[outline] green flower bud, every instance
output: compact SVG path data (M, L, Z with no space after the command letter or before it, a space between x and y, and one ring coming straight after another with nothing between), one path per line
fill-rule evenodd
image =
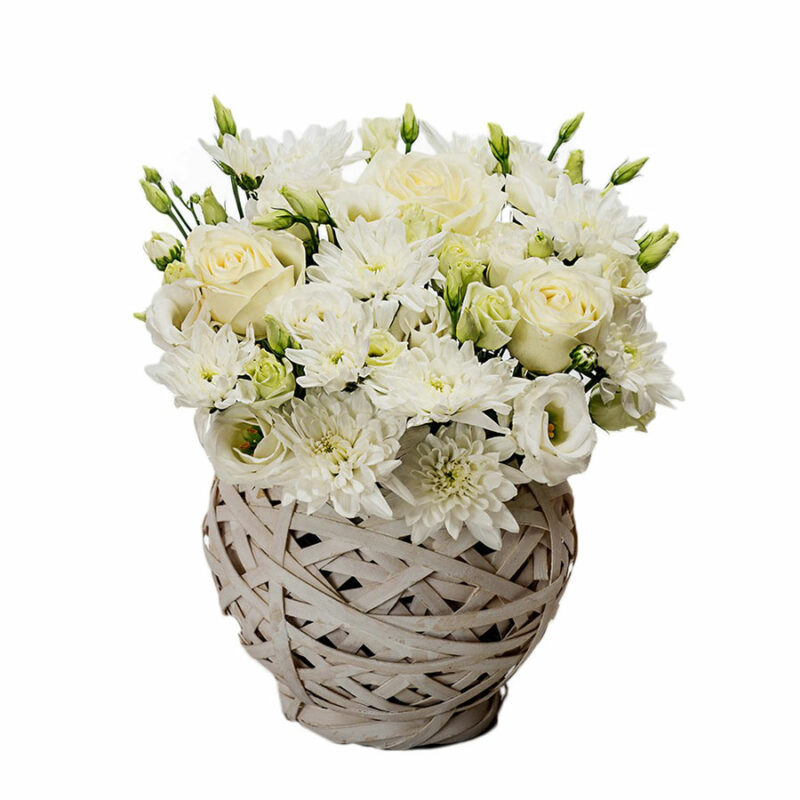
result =
M597 425L607 431L616 431L628 428L634 428L643 432L655 416L655 412L650 412L639 418L634 418L623 409L619 392L617 393L611 402L607 404L603 402L599 392L594 392L589 401L589 411L593 421Z
M172 262L182 260L184 253L184 247L175 237L167 233L161 233L153 232L151 238L144 244L143 248L149 259L158 269L163 271Z
M632 162L624 162L614 170L609 182L616 186L628 183L636 177L644 165L649 159L649 157L645 157Z
M169 284L173 283L178 280L185 278L194 277L194 275L186 264L182 261L173 261L168 264L164 270L164 283Z
M273 353L260 348L255 358L244 366L245 372L250 376L257 391L259 400L268 401L270 405L277 407L294 395L295 379L290 362L284 359L279 359Z
M542 231L538 231L528 243L527 249L528 257L535 258L546 259L553 255L554 251L554 244L552 238Z
M514 308L511 295L507 287L503 286L492 288L478 282L470 282L466 289L456 329L456 336L460 342L471 340L479 347L489 350L497 350L509 342L514 329L520 318L519 312Z
M508 162L510 150L509 138L505 135L501 126L491 122L488 123L489 133L488 139L491 152L500 165L503 174L507 174L509 170L509 164Z
M289 211L284 209L276 209L271 211L264 216L253 220L253 224L270 230L284 230L292 226L296 221L296 216Z
M598 354L595 348L588 344L583 343L577 346L571 351L570 356L572 363L572 367L583 372L589 372L593 370L597 364L598 360Z
M448 272L445 281L444 298L445 304L456 322L468 287L472 282L483 282L484 265L471 262L464 262L453 266Z
M398 357L407 347L407 343L399 340L387 330L381 329L375 329L370 333L368 354L365 362L367 366L372 367L388 366L394 363Z
M227 214L224 208L218 201L214 195L212 190L209 186L205 191L199 203L205 223L211 225L216 225L227 220Z
M237 136L237 128L231 110L223 105L216 96L212 98L213 102L216 122L219 130L220 137L229 134L233 136Z
M166 214L170 212L171 208L171 201L164 191L154 184L150 183L145 180L139 180L147 200L159 213Z
M637 260L643 271L648 272L654 269L668 256L670 251L679 238L678 232L671 232L648 245L646 248L639 253Z
M296 190L285 185L280 191L281 195L285 198L294 212L298 215L312 222L320 224L331 224L332 220L326 203L318 192Z
M568 176L573 184L583 183L584 154L582 150L578 149L570 152L564 171Z
M649 232L639 240L637 242L641 251L645 249L652 244L664 238L669 232L669 227L665 225L653 232Z
M274 354L281 358L284 356L286 349L300 347L297 343L278 319L270 315L266 315L265 318L266 337L269 348Z
M150 183L160 183L161 179L162 179L160 174L157 169L146 166L143 166L144 176L145 174L145 180Z
M578 129L585 113L581 112L573 118L563 123L559 132L559 139L562 144L568 142Z
M199 205L201 202L201 198L199 194L195 193L194 193L190 196L189 200L191 204L194 204Z
M407 103L402 118L400 135L405 145L406 153L410 152L412 146L419 136L419 124L411 104Z
M183 193L180 187L173 181L171 183L171 188L173 193L175 197L181 198Z
M144 322L146 322L146 312L133 312L133 317L138 320Z

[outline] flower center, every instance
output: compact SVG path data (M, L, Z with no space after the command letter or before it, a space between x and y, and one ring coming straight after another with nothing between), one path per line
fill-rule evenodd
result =
M241 431L241 434L243 441L238 447L240 451L251 456L257 446L264 437L263 433L260 429L253 426L248 426Z
M458 497L469 495L473 488L472 477L472 471L468 463L461 459L457 459L443 462L432 476L431 485L434 491L442 497Z
M200 371L200 375L201 379L206 381L211 382L217 373L213 368L209 367L202 367Z
M386 265L378 263L376 264L364 264L366 270L373 274L377 274L384 270Z
M443 393L449 392L453 389L452 383L442 376L436 375L432 375L429 379L429 384L436 392Z
M313 454L330 456L334 464L339 464L347 459L350 449L347 442L340 436L334 432L328 431L310 444Z

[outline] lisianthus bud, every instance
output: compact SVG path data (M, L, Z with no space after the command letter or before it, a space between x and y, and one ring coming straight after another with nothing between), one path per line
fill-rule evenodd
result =
M144 176L145 174L145 180L150 183L160 183L161 179L161 176L157 169L146 166L143 166Z
M397 358L407 347L407 343L399 340L387 330L381 329L375 329L370 333L368 354L365 362L367 366L372 367L388 366L394 363Z
M199 194L195 193L193 193L192 195L191 193L189 200L191 204L194 204L199 205L201 201L201 198Z
M144 192L147 201L160 213L166 214L170 212L171 208L171 202L168 196L157 186L144 180L140 180L140 184Z
M654 269L668 256L670 251L679 238L678 232L671 232L651 243L639 253L637 260L643 271L648 272Z
M508 162L510 150L509 138L505 135L501 126L491 122L488 123L489 133L488 139L491 152L500 165L504 175L509 171L509 164Z
M173 261L167 265L164 271L164 283L169 284L173 283L178 280L185 278L194 277L193 274L187 265L182 261Z
M212 98L213 102L216 122L219 130L220 137L229 134L236 137L237 131L236 125L231 110L223 105L216 96Z
M319 192L295 190L285 185L280 191L281 195L285 198L294 212L308 220L320 224L331 224L332 221L328 207Z
M634 428L645 433L647 425L651 422L655 415L654 411L644 414L639 418L635 418L628 414L622 406L619 392L607 405L603 402L600 394L596 392L591 397L589 401L589 411L593 422L606 431L616 431L628 428Z
M171 188L173 192L173 193L176 197L181 198L183 193L180 187L173 181L171 183Z
M401 137L406 146L406 153L410 152L412 146L418 137L419 133L419 124L411 104L407 103L402 117L401 128Z
M568 176L573 184L583 183L584 154L582 150L578 149L570 152L564 171Z
M559 139L562 144L568 142L578 129L585 113L581 112L575 116L575 117L564 122L561 127L559 133Z
M362 148L367 151L373 156L380 150L386 148L395 148L397 144L399 135L401 122L399 118L367 118L362 121L362 125L359 131L362 142Z
M669 227L665 225L655 231L649 232L637 241L641 252L642 251L652 244L664 238L669 232Z
M636 177L644 165L649 159L649 157L645 157L632 162L624 162L614 170L609 182L616 186L624 184L632 180Z
M205 223L211 225L216 225L227 220L227 214L224 208L218 201L214 195L212 190L209 186L204 192L199 204L202 212Z
M269 401L269 405L278 406L293 396L295 388L295 379L290 362L284 359L280 359L267 350L259 349L255 358L244 366L245 372L250 376L257 391L259 400Z
M467 287L456 329L456 335L460 342L471 340L479 347L489 350L496 350L508 343L520 317L519 312L514 308L512 298L507 287L503 286L492 288L478 282L472 282Z
M269 348L273 353L279 357L283 357L285 353L286 349L300 347L297 343L278 319L270 315L266 315L264 319L266 330L266 337Z
M551 237L541 231L539 231L528 241L527 252L529 257L544 259L548 258L554 253L554 244Z
M151 261L158 269L163 270L172 262L181 260L183 257L184 249L180 242L174 237L167 233L161 233L153 232L151 238L144 244L143 248L146 254Z
M445 283L444 299L448 309L456 321L469 285L470 283L483 281L484 265L471 262L464 262L453 266L448 272Z
M598 354L595 348L591 345L583 343L577 346L571 351L570 356L572 363L572 367L583 372L590 372L597 364L598 358Z
M284 230L292 226L296 221L295 215L290 211L283 209L274 209L263 216L252 221L254 225L265 228L269 230Z

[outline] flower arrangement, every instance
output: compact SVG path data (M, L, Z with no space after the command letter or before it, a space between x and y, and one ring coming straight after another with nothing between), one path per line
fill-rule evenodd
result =
M146 168L142 187L149 203L174 223L177 235L155 232L144 250L164 278L143 318L163 357L147 372L174 393L176 405L195 408L197 432L220 480L230 484L280 490L284 504L297 502L311 515L327 504L347 519L367 516L403 520L415 544L445 533L500 548L503 531L517 531L518 523L506 506L524 482L556 485L588 467L597 430L647 429L657 406L681 398L644 311L649 273L666 258L679 236L665 227L642 234L643 218L629 216L617 189L637 176L647 159L623 163L600 189L583 180L583 151L573 150L561 165L557 157L579 128L582 113L563 124L549 153L490 124L488 137L445 139L408 107L400 119L365 119L360 130L362 149L353 151L345 123L275 140L238 129L231 111L214 98L218 135L203 146L229 180L233 197L225 207L210 189L187 197L174 182L168 191L156 169Z

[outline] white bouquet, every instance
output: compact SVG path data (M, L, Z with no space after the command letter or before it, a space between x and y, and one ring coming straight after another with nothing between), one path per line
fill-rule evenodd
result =
M470 536L491 548L500 548L502 530L518 530L506 505L522 482L558 483L587 468L596 439L595 428L645 430L659 405L681 398L644 311L648 273L663 261L679 237L665 227L642 234L643 218L629 216L616 188L636 177L647 159L623 163L599 190L583 180L583 151L573 149L562 167L556 157L580 126L581 114L563 124L548 156L537 144L507 136L499 125L489 124L489 137L445 139L407 107L401 119L365 119L360 132L363 149L351 152L352 135L343 123L275 140L237 129L232 113L215 98L217 139L204 147L230 181L233 197L226 210L210 189L187 197L174 182L168 192L157 170L146 168L142 187L151 206L174 221L178 236L155 232L144 249L164 278L143 318L163 358L147 372L174 393L176 405L196 408L197 432L220 480L237 485L280 489L284 503L301 502L309 514L328 504L345 517L373 516L403 519L416 544L444 529L453 537ZM415 147L421 130L431 152Z

